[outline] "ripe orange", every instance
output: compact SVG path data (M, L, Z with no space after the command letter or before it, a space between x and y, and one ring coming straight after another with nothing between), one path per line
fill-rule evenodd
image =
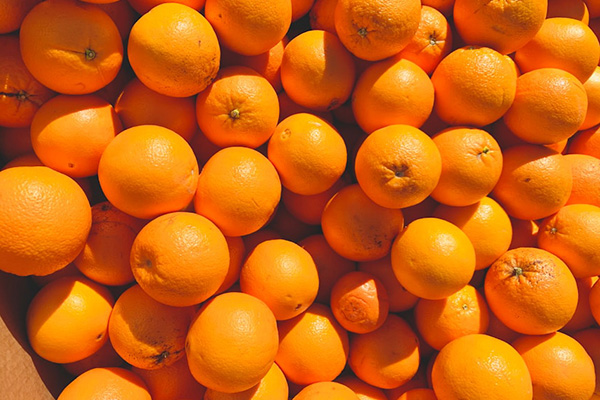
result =
M577 285L572 273L561 259L544 250L536 248L521 247L508 251L491 265L486 275L484 284L485 296L491 311L496 315L501 322L511 329L520 333L532 335L541 335L553 332L564 327L572 317L577 307L578 295Z
M96 368L119 367L124 367L126 362L117 354L109 340L106 340L102 347L91 355L81 360L70 363L62 364L62 367L70 374L76 377L89 370Z
M587 26L590 17L588 8L586 4L586 0L548 0L548 9L546 18L559 17L569 17L584 22Z
M446 345L439 353L435 359L431 375L433 389L438 399L488 399L492 400L508 399L532 399L532 384L530 375L524 360L516 350L506 342L484 334L473 334L458 338Z
M309 12L309 20L311 29L316 30L324 30L337 35L334 18L336 5L337 5L337 0L315 0Z
M268 373L274 362L278 347L278 332L275 317L267 305L260 300L245 293L230 292L221 294L206 302L196 315L190 326L185 346L189 367L195 379L209 389L227 393L242 392L258 384Z
M25 127L16 127L18 128L0 126L0 156L2 161L9 161L19 156L31 153L33 153L33 151L31 143L30 130L29 126Z
M391 125L375 131L368 135L359 147L355 157L354 169L358 183L367 196L374 202L383 207L399 209L418 204L430 195L439 181L442 169L442 159L438 148L430 137L419 129L408 125Z
M274 213L281 196L281 185L279 176L273 164L264 156L256 150L244 147L232 146L220 150L211 157L205 164L198 180L198 187L194 202L195 211L213 221L226 236L242 236L255 232L266 224Z
M359 400L389 400L383 390L369 384L352 375L348 374L342 375L334 381L344 385L351 389L357 395Z
M580 203L594 205L600 207L600 187L596 184L600 179L600 159L586 154L566 154L565 159L570 162L573 178L573 187L569 198L566 204L573 204Z
M125 0L136 10L138 14L142 15L146 13L151 9L160 4L167 2L166 0ZM203 8L205 4L205 0L176 0L170 2L180 3L186 5L195 9L199 11Z
M455 225L442 219L430 217L417 219L409 224L395 239L392 245L391 252L392 267L399 282L410 292L419 297L433 300L445 298L463 288L471 279L475 270L476 260L475 250L467 235Z
M90 230L92 221L90 204L83 190L74 180L65 175L44 166L22 166L0 170L0 219L2 227L0 231L0 269L5 272L23 276L28 275L47 275L64 267L75 259L84 247Z
M415 388L417 389L412 389L406 392L396 399L394 400L437 400L435 393L432 389L424 388Z
M588 105L585 119L578 129L581 130L585 130L591 128L600 123L600 67L596 67L591 76L585 81L583 85L587 95L588 101Z
M348 184L348 180L343 176L328 189L322 192L311 195L303 195L295 193L284 187L282 191L282 196L281 200L287 211L300 221L310 225L320 225L322 213L328 201L342 188Z
M596 158L600 158L600 134L596 134L600 128L600 126L596 126L579 132L570 138L567 153L584 154L595 156Z
M73 0L48 0L37 4L27 15L20 26L19 35L22 58L29 71L42 84L55 91L66 94L87 94L102 88L115 78L123 62L123 45L119 31L111 18L97 6Z
M569 321L560 331L570 334L593 326L595 322L591 309L590 298L590 293L593 286L598 279L598 276L576 279L578 290L578 303L574 315Z
M298 393L294 396L292 400L361 400L352 389L340 383L324 381L322 382L316 382L306 386Z
M116 368L96 368L86 372L77 377L68 385L63 389L58 398L60 400L87 400L107 398L114 400L151 400L152 398L145 383L140 376L129 370L124 368Z
M196 10L186 5L177 3L163 3L156 6L141 16L133 26L130 32L127 48L128 58L132 68L139 80L149 88L164 95L179 97L193 96L206 88L215 77L219 68L220 56L219 42L213 28L206 18Z
M288 400L289 389L286 377L276 363L273 363L271 367L267 373L258 384L242 392L230 393L221 392L210 389L206 390L203 400Z
M241 269L246 256L246 246L243 239L239 237L226 236L225 238L228 246L230 259L229 266L227 273L223 282L217 290L215 294L219 294L224 292L231 288L236 282L238 282Z
M43 0L7 0L2 3L0 11L0 34L4 34L16 31L18 30L24 18L27 14L34 6Z
M101 157L98 169L98 177L103 192L109 201L117 208L137 218L149 219L168 212L179 211L188 205L192 200L197 187L199 173L196 158L189 144L180 136L170 129L154 125L141 125L126 129L114 138L106 148Z
M596 328L591 328L587 329L584 329L574 333L572 337L580 343L584 348L593 361L595 366L599 365L600 359L600 349L597 345L597 340L600 339L600 329ZM597 399L600 393L600 378L599 374L596 374L596 387L594 395L591 399Z

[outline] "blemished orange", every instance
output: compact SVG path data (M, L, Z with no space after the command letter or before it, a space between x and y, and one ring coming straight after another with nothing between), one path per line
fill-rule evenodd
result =
M491 265L485 277L484 289L489 308L507 327L519 333L531 335L542 335L556 331L564 327L574 315L577 306L578 296L577 283L572 273L564 262L553 254L538 248L522 247L508 251Z
M166 0L126 0L135 10L138 14L142 15L146 13L151 9L160 4L167 2ZM171 2L180 3L186 5L195 9L199 11L203 8L205 4L205 0L171 0Z
M587 204L571 204L563 207L555 213L542 221L538 236L538 246L554 254L565 262L576 278L595 276L600 275L600 207Z
M61 364L64 369L70 374L76 377L89 370L95 368L120 367L124 367L126 362L117 354L109 340L107 340L102 347L91 355L81 360L74 362Z
M503 158L501 149L495 138L484 129L465 127L451 127L435 134L432 138L441 155L441 174L437 185L430 195L438 202L451 206L467 206L478 202L490 193L501 176Z
M130 369L142 378L147 386L153 400L166 400L190 398L202 399L206 390L192 375L188 367L187 358L184 356L172 364L158 369L149 370L135 367Z
M404 226L404 218L401 210L382 207L371 200L357 184L352 184L341 189L327 204L322 215L321 225L324 236L331 247L341 256L354 261L369 261L381 258L389 253L393 240L402 230Z
M110 315L113 309L114 299L108 289L85 278L72 276L61 278L45 285L34 297L28 307L25 319L28 339L34 351L41 357L54 363L68 363L81 360L91 355L100 349L108 339L107 330Z
M211 157L205 164L198 180L198 187L194 202L195 211L213 221L226 236L243 236L255 232L264 226L273 215L281 197L281 182L277 171L271 162L262 154L256 150L238 146L231 146L220 150Z
M180 307L196 305L214 295L223 282L228 271L230 259L226 238L212 221L193 212L173 212L156 217L145 225L136 236L131 248L130 257L131 270L137 282L146 293L157 301L171 306Z
M587 9L586 1L582 0L549 0L547 14L546 18L559 17L566 17L575 19L581 21L587 25L589 22L590 17L588 7Z
M275 360L286 376L289 382L301 385L308 385L316 382L333 380L342 372L347 362L349 351L349 340L347 331L343 329L336 320L329 307L319 303L314 303L304 312L294 318L278 322L279 340L279 348Z
M99 97L94 95L82 95L78 96L58 95L44 103L38 110L32 120L30 130L32 145L36 154L44 164L71 177L78 178L97 175L99 162L102 154L108 145L122 129L122 124L112 105Z
M352 271L342 276L336 281L331 290L330 305L332 311L336 319L344 329L350 332L361 334L371 332L379 328L385 321L388 316L389 310L389 303L387 291L381 280L375 276L363 271Z
M468 284L474 274L476 262L476 255L473 245L467 235L455 225L440 218L430 217L418 219L410 223L395 239L392 245L391 252L392 267L396 277L404 288L418 297L435 300L444 298L458 291Z
M127 46L127 51L129 62L138 79L149 88L161 94L177 97L187 97L195 95L206 88L216 76L219 68L220 56L219 42L212 26L202 14L187 5L167 2L157 5L138 19L131 29Z
M594 127L600 123L600 66L597 66L592 74L583 84L588 100L588 105L585 118L583 122L577 130L585 130Z
M319 287L319 277L316 265L309 252L296 243L285 239L276 239L260 242L247 257L242 266L240 274L240 290L261 300L271 309L277 320L286 320L294 317L305 311L315 300Z
M333 186L342 176L345 171L347 162L347 150L344 140L337 130L329 123L313 114L305 113L300 113L289 116L277 125L268 143L267 152L268 158L277 170L283 186L298 194L311 195L323 192Z
M336 382L322 381L324 382L317 382L307 385L294 396L292 400L361 400L352 389L340 383Z
M522 336L510 343L523 357L530 373L533 386L533 398L590 399L595 390L596 380L594 365L593 361L582 345L573 338L561 332L556 332L545 335Z
M367 383L354 376L350 374L343 374L334 381L340 383L351 389L357 395L359 400L389 400L383 390Z
M270 370L278 350L278 332L276 320L272 312L264 302L248 294L236 292L227 292L219 295L206 302L196 315L188 331L185 348L190 369L194 378L209 389L227 393L241 392L257 385Z
M22 166L0 170L0 190L2 194L0 202L0 270L21 276L30 275L47 275L64 267L75 259L84 247L91 227L92 220L90 204L83 190L72 178L44 166Z
M0 14L0 34L7 34L18 30L23 20L27 14L34 6L43 0L7 0L2 3Z
M519 76L517 80L516 93L514 100L504 115L503 120L507 127L518 137L526 142L538 144L553 144L569 138L577 131L585 119L588 105L587 95L583 84L569 72L556 68L541 68L530 71Z
M562 17L550 17L545 19L540 29L532 39L515 52L514 58L519 70L524 73L541 68L558 68L570 73L583 83L592 75L600 60L600 42L590 27L585 23L572 18Z
M590 328L578 331L572 334L572 337L580 343L584 348L593 361L595 366L599 365L600 361L600 349L597 345L597 342L600 338L600 329L596 328ZM591 399L597 399L600 395L600 375L596 373L596 387L594 395Z
M468 206L460 207L455 207L443 205L439 205L434 211L433 216L444 219L458 226L469 238L475 250L476 258L476 270L480 270L488 267L499 257L509 249L512 240L513 232L511 221L508 215L500 205L493 199L489 197L485 197L476 203Z
M282 195L281 200L286 209L297 219L307 224L314 225L320 225L322 213L328 201L342 188L349 184L348 180L343 176L327 190L311 195L303 195L295 193L284 187L282 191Z
M186 335L194 311L193 307L173 307L158 302L145 293L141 287L136 284L125 290L116 300L108 324L108 335L115 350L126 362L133 366L144 369L157 369L171 365L184 356L184 350Z
M596 126L577 133L570 138L567 150L567 153L572 154L585 154L595 156L596 158L600 158L600 134L595 134L600 131L600 126Z
M371 61L381 60L397 54L406 47L417 30L419 25L421 13L421 2L416 0L402 0L393 4L380 0L338 0L334 15L334 23L338 37L350 52L359 58Z
M443 299L435 300L420 299L414 310L415 321L418 331L426 342L435 349L439 350L456 338L470 334L487 332L489 323L489 310L484 297L477 289L470 285L467 285L460 290Z
M524 360L516 350L509 344L499 339L483 334L473 334L458 338L446 345L439 353L435 359L431 375L433 389L438 399L483 399L498 400L510 398L515 399L531 399L533 390L530 375Z
M576 279L578 290L578 303L574 315L569 321L560 331L571 334L580 330L589 328L596 323L591 310L590 297L591 289L598 279L597 275L592 277L582 278Z
M397 387L409 381L417 372L420 361L419 341L417 335L405 320L394 314L390 314L382 326L378 329L368 333L357 335L352 335L350 341L350 353L348 364L356 376L365 382L381 389L389 389Z
M134 239L146 221L135 218L119 210L106 200L92 206L92 225L85 246L74 261L75 267L88 278L105 285L117 286L129 284L135 280L130 263L130 254Z
M586 154L566 154L565 159L570 163L573 177L573 184L570 196L566 204L576 204L578 203L594 205L600 207L600 188L597 184L600 180L600 159Z
M490 47L504 54L509 54L520 48L533 38L541 27L546 17L548 5L547 0L529 0L507 3L503 1L473 0L455 0L453 10L453 19L458 33L466 43L471 44Z
M115 78L123 61L123 45L120 34L113 20L96 5L83 3L73 0L50 0L39 3L27 14L20 27L19 33L21 53L24 62L31 74L45 86L57 92L75 95L91 93L105 86Z
M231 288L236 282L238 282L241 269L246 256L246 246L243 239L240 237L227 236L225 237L229 251L229 257L230 261L226 276L222 283L214 294L219 294L224 292Z
M453 48L453 41L452 30L446 18L442 12L435 8L423 4L421 8L421 19L417 30L407 45L399 54L399 56L414 62L424 70L429 75L433 72L441 60L451 52Z
M316 111L329 111L342 105L349 99L356 79L356 69L352 55L344 46L335 34L322 30L310 30L300 34L291 40L285 47L281 64L281 80L283 89L293 101L300 105Z
M309 12L309 20L311 29L316 30L324 30L337 35L334 18L336 5L337 5L337 0L315 0Z
M181 210L190 204L196 191L199 174L198 164L192 148L182 137L170 129L156 125L140 125L123 130L111 141L102 154L98 169L98 178L104 195L117 208L137 218L150 219L165 213Z
M176 97L164 95L150 89L137 78L133 78L124 87L115 103L114 108L125 129L140 125L159 125L173 130L189 142L198 129L195 111L195 99L191 97Z
M220 69L215 80L197 96L195 106L197 122L201 130L207 138L219 147L238 146L244 146L256 148L268 141L275 130L279 120L279 106L277 93L267 79L249 67L241 66L231 66Z
M3 72L3 77L0 89L0 126L9 127L28 127L39 107L54 95L52 91L38 82L28 70L21 58L19 35L14 34L0 35L0 68ZM22 3L33 3L30 1Z
M218 36L220 45L226 47L242 55L256 55L266 52L281 40L286 34L291 24L292 14L292 1L251 0L206 0L204 11L207 19L214 28Z
M570 165L563 155L549 148L539 145L527 144L513 147L503 150L503 169L499 180L493 190L491 195L504 209L511 217L527 220L535 220L544 218L556 212L568 201L573 185L573 179Z
M140 376L125 368L115 367L97 368L88 371L78 376L65 387L59 395L58 399L63 400L89 400L107 398L114 400L151 400L152 398L145 383Z
M409 125L397 124L378 129L367 136L358 149L354 161L354 170L358 183L367 196L374 202L382 207L398 209L404 208L418 204L430 195L439 182L443 167L440 151L434 142L429 136L419 129Z
M434 106L434 87L430 78L421 67L407 59L398 56L372 64L359 75L352 94L352 110L357 123L365 132L370 133L378 129L395 124L407 124L418 128L423 125L430 115Z
M502 117L512 104L517 88L517 70L512 59L489 47L480 47L471 45L456 49L441 60L431 77L435 92L435 103L434 108L438 116L444 121L452 125L467 125L481 127L491 124Z
M285 376L277 364L273 363L267 374L263 377L259 383L251 388L241 392L233 393L226 393L217 391L210 389L206 390L203 400L288 400L289 389L287 381Z

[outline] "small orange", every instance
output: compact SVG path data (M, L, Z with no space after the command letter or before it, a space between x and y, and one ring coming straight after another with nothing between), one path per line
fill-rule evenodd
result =
M595 156L596 158L600 158L600 134L595 134L600 130L600 126L596 126L579 132L570 138L567 153L584 154Z
M71 276L61 278L47 284L38 292L29 304L26 315L26 321L27 337L34 351L43 358L55 363L68 363L81 360L91 355L100 349L108 339L107 328L113 307L114 299L110 292L104 287L85 278Z
M357 395L359 400L389 400L383 390L367 383L352 375L348 374L346 375L343 374L334 381L344 385L351 389Z
M311 195L303 195L295 193L284 187L282 191L282 202L286 209L297 219L307 224L314 225L319 225L321 221L321 217L324 209L328 201L342 188L348 185L348 180L343 176L327 190Z
M566 204L575 204L580 203L594 205L600 207L600 188L597 184L600 180L600 159L586 154L566 154L565 159L570 163L573 177L573 187L569 198Z
M291 399L293 400L361 400L352 389L340 383L336 382L322 381L324 382L316 382L306 386Z
M392 245L391 252L392 267L399 282L410 292L419 297L433 300L444 298L456 292L468 284L474 273L476 262L476 255L473 245L467 235L454 224L439 218L430 217L413 220L395 239Z
M226 393L217 391L210 389L206 390L203 400L288 400L289 389L286 377L276 363L273 363L267 374L263 377L259 383L251 388L241 392L231 393Z
M585 119L578 129L581 130L585 130L594 127L600 123L600 66L597 66L592 74L583 84L588 100L588 105Z
M152 398L145 383L140 376L125 368L96 368L86 372L77 377L68 385L63 389L58 398L60 400L89 400L107 398L114 400L151 400Z
M7 0L2 3L0 14L0 34L4 34L16 31L18 30L23 20L27 14L34 6L43 0Z

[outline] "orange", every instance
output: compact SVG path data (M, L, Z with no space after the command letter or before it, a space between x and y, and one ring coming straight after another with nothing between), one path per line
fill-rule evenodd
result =
M405 217L405 225L419 218L432 216L435 209L440 203L436 202L430 195L421 202L409 207L405 208L402 210Z
M195 99L191 97L174 97L164 95L147 88L138 78L134 78L126 84L115 103L115 110L125 128L141 125L159 125L173 130L189 142L198 129L195 112Z
M266 224L274 213L281 196L281 185L279 176L276 169L267 158L257 151L244 147L232 146L220 150L211 157L205 164L198 180L198 187L194 202L195 211L213 221L226 236L243 236L255 232Z
M428 217L415 220L408 225L395 239L392 245L391 252L392 267L399 282L410 292L419 297L433 300L444 298L462 289L472 278L476 263L476 255L473 245L466 234L455 225L449 222L439 218Z
M567 153L584 154L595 156L596 158L600 158L600 134L596 134L600 128L600 127L597 126L581 131L570 138Z
M129 0L111 0L111 2L105 2L109 0L104 0L104 3L96 3L99 7L109 15L119 30L122 41L126 44L130 30L137 19L139 15L131 6Z
M509 54L520 48L533 38L540 29L546 17L548 5L548 0L527 0L509 3L498 0L456 0L453 9L453 19L458 33L467 44L486 46L493 48L503 54Z
M2 3L0 14L0 34L4 34L16 31L18 30L24 18L27 14L34 6L43 0L7 0Z
M419 128L429 117L434 105L434 86L429 77L421 67L409 60L399 56L372 64L363 72L359 76L352 94L352 110L357 123L365 132L370 133L378 129L395 124L406 124Z
M556 143L569 138L577 131L585 119L588 106L587 96L584 86L570 73L557 68L539 68L523 74L517 80L517 88L513 103L505 114L503 119L507 127L518 137L526 142L540 144L549 144Z
M240 285L242 292L249 294L263 301L271 309L277 320L286 320L294 317L305 311L313 302L317 294L319 286L319 278L317 268L310 254L299 245L291 241L282 239L276 239L260 242L247 257L241 269L240 276Z
M570 163L573 177L573 187L569 198L566 204L575 204L580 203L594 205L600 207L600 187L596 184L600 178L600 159L586 154L566 154L565 159Z
M316 111L328 111L340 106L348 100L354 86L356 75L354 61L351 54L343 45L335 34L322 30L309 30L293 38L285 47L281 64L281 80L283 89L293 101L300 105Z
M224 280L217 290L215 294L219 294L226 291L232 287L239 279L240 272L246 255L246 246L243 239L240 237L227 236L225 237L229 251L230 260L228 269Z
M25 319L28 340L34 350L40 357L55 363L68 363L81 360L91 355L100 349L108 339L107 328L114 301L113 296L106 288L85 278L70 276L58 279L45 285L33 298L28 307Z
M578 129L581 130L585 130L591 128L600 123L600 67L596 67L591 75L583 84L588 100L588 105L585 118L583 122Z
M30 126L16 128L0 126L0 152L1 160L5 161L9 161L19 156L34 152L33 151L31 143L30 130Z
M342 375L335 381L346 386L352 390L357 395L359 400L388 400L387 396L385 395L384 391L363 381L352 375Z
M278 96L280 111L280 115L279 120L280 122L284 119L294 114L299 113L309 113L319 117L333 124L333 115L329 112L320 112L312 110L306 107L300 105L294 102L285 91L278 92Z
M415 388L417 389L412 389L406 392L400 396L397 400L437 400L435 393L432 389L422 388Z
M490 309L489 318L489 325L486 334L502 340L510 344L514 339L522 335L507 327L503 322L498 319L494 313Z
M171 365L184 356L184 347L187 330L193 314L193 307L173 307L158 302L145 293L141 287L136 284L128 288L120 295L115 303L108 325L108 332L110 340L116 352L128 363L133 366L144 369L157 369Z
M315 0L309 12L309 20L311 29L316 30L324 30L337 35L334 18L336 5L337 5L337 0Z
M220 45L227 47L235 52L245 55L257 55L267 51L283 39L291 24L292 16L292 1L246 0L206 0L204 11L207 19L214 28L218 36Z
M417 31L419 25L421 10L421 2L416 0L402 0L393 4L380 0L338 0L334 15L334 22L337 34L342 42L353 54L359 58L371 61L382 60L398 53L407 46L413 36Z
M442 169L442 160L440 156L440 152L432 139L419 129L408 125L391 125L386 127L378 129L367 136L358 149L355 158L354 169L358 183L367 196L378 205L389 208L404 208L418 204L430 195L438 183Z
M500 178L491 194L511 217L528 220L535 220L546 217L558 211L567 201L570 195L573 183L571 168L568 161L564 159L562 154L543 146L530 144L511 147L503 151L503 168Z
M166 400L190 398L203 398L206 389L194 379L188 367L187 358L184 356L172 364L158 369L150 370L134 367L130 369L142 378L146 384L153 400Z
M103 192L107 198L115 207L137 218L149 219L165 213L181 210L191 202L197 187L199 173L196 158L189 144L179 135L170 129L154 125L141 125L126 129L114 138L106 148L101 157L98 169L98 177Z
M92 225L85 246L74 261L76 268L87 277L102 284L115 286L128 284L134 281L134 276L131 269L130 260L130 253L135 237L146 222L128 215L114 207L110 202L105 201L96 204L91 208L92 214Z
M319 225L321 220L322 213L328 201L342 188L348 184L347 180L343 176L327 190L311 195L303 195L295 193L284 187L282 191L282 202L286 209L297 219L307 224L314 225Z
M600 207L586 204L571 204L563 207L555 213L542 221L538 237L538 246L554 254L564 261L576 278L595 276L600 275Z
M467 206L478 202L490 193L501 176L503 158L499 143L486 131L478 128L460 127L452 127L443 130L432 137L433 141L441 154L441 173L439 182L430 195L437 201L450 206Z
M64 95L58 95L42 105L36 113L32 121L30 130L33 149L42 162L46 165L56 170L72 177L84 177L97 175L99 162L102 154L108 145L122 129L122 125L112 105L95 95L70 96Z
M44 166L22 166L0 170L0 191L2 195L0 199L0 269L5 272L23 276L28 275L47 275L64 267L75 259L84 247L90 230L92 221L90 204L83 190L74 180L65 175Z
M164 0L126 0L137 12L142 15L146 13L151 9L160 4L168 2ZM203 8L205 4L205 0L176 0L172 2L183 4L195 9L199 11Z
M267 373L258 384L244 391L235 393L229 393L219 392L209 388L203 398L205 400L288 400L289 389L287 381L283 373L276 363L273 363L271 367Z
M582 345L573 338L561 332L556 332L545 335L537 336L522 336L513 341L512 345L523 357L530 373L533 386L533 398L590 399L595 390L596 379L593 361Z
M433 72L441 60L449 54L453 48L453 42L452 31L447 19L441 11L423 3L421 10L421 19L417 30L407 45L399 54L399 56L408 60L412 61L421 67L429 75Z
M597 370L600 360L600 349L597 345L597 342L600 337L600 329L596 328L590 328L588 329L584 329L574 333L572 336L581 345L582 345L588 354L592 359ZM597 399L600 393L600 375L596 373L596 388L594 394L590 399Z
M597 280L592 287L589 294L589 298L588 298L591 311L592 315L596 322L600 321L600 284L597 284Z
M304 16L309 12L312 7L315 0L292 0L292 22L296 21Z
M443 299L435 300L420 299L414 310L416 325L419 332L427 343L435 349L439 350L456 338L470 334L479 333L486 333L489 323L489 310L483 295L471 285L467 285L460 290Z
M553 332L564 327L572 317L577 306L578 296L577 284L571 272L563 261L549 252L536 248L522 247L508 251L491 265L486 275L484 284L485 296L491 311L497 316L499 320L509 328L517 332L530 335L541 335Z
M348 334L337 322L329 307L318 303L313 303L306 311L293 318L278 323L279 337L279 348L275 360L284 373L289 382L302 385L307 385L322 381L330 381L336 378L343 370L347 362L349 351L349 343Z
M358 184L352 184L341 189L327 204L323 212L321 224L323 234L332 249L345 258L355 261L366 261L375 260L383 257L389 253L393 240L403 228L404 220L401 210L382 207L372 201L364 192Z
M436 9L442 13L446 16L450 16L452 13L455 1L456 0L422 0L422 4ZM396 400L398 399L393 399Z
M71 363L62 364L62 367L70 374L76 377L89 370L95 368L120 367L126 366L124 360L117 354L109 340L106 340L103 346L93 354L81 360Z
M114 400L151 400L152 398L145 383L136 373L124 368L96 368L82 374L76 378L68 385L63 390L57 399L64 400L89 400L105 398L110 398Z
M278 347L278 332L275 317L266 304L260 300L245 293L230 292L221 294L206 302L196 315L189 329L185 346L189 366L194 378L209 389L227 393L242 392L258 384L268 373L274 362Z
M284 239L296 242L310 235L320 232L320 229L318 225L312 225L306 224L293 216L281 203L272 219L267 226L276 232Z
M228 271L230 259L227 241L216 225L206 218L192 212L176 212L160 215L146 224L136 236L131 248L130 257L131 268L137 282L148 295L159 302L176 307L190 306L201 303L214 294L223 282Z
M105 86L115 78L123 62L123 45L120 34L113 20L103 11L95 5L82 3L74 0L51 0L41 2L30 11L21 24L19 33L21 52L25 65L34 77L45 86L55 91L66 94L85 94L93 92Z
M600 42L590 27L585 23L572 18L562 17L550 17L545 20L541 28L533 38L522 47L515 52L515 61L521 72L525 73L539 68L558 68L570 73L583 83L591 76L597 66L600 59Z
M467 46L456 49L441 60L431 77L435 92L435 111L442 120L452 125L470 125L480 127L490 124L502 117L512 104L517 88L517 72L514 62L507 56L489 47Z
M196 114L198 125L206 137L219 147L223 147L239 145L255 148L265 143L272 136L279 119L279 106L277 94L271 84L261 75L248 67L240 66L233 66L220 69L215 81L197 96L196 103Z
M432 387L438 399L509 399L532 399L532 385L530 375L524 360L517 351L506 342L484 334L471 334L454 340L444 347L435 358L432 371Z
M282 238L281 234L274 230L270 227L264 227L250 234L241 237L244 243L245 248L244 261L246 256L251 253L254 248L259 244L264 241L275 239L280 239Z
M350 342L350 355L347 363L358 378L369 384L382 389L391 389L406 383L416 374L420 360L419 342L415 333L405 320L394 314L390 314L382 326L378 329L368 333L352 336Z
M574 315L569 321L560 331L570 334L577 331L591 327L595 322L591 309L590 298L590 293L593 286L599 277L595 276L593 277L581 278L577 279L578 295L578 303Z
M352 271L342 276L336 281L331 290L330 305L332 311L336 319L344 328L350 332L361 334L371 332L379 328L385 321L388 316L389 308L389 303L387 291L383 283L380 279L373 275L363 271Z
M548 0L548 9L546 18L559 17L569 17L581 21L587 25L590 17L588 8L584 0Z
M306 113L300 113L289 116L278 124L268 143L267 153L268 158L275 167L281 179L282 185L291 191L304 195L312 195L325 191L331 187L340 179L346 168L347 156L347 150L343 138L331 124L315 115Z
M510 218L500 205L490 197L485 197L476 203L469 206L459 207L453 207L444 205L440 205L435 209L433 216L444 219L458 226L469 238L475 250L476 260L476 270L480 270L488 267L499 257L508 250L512 240L512 227Z
M324 381L322 382L316 382L306 386L295 396L291 400L361 400L352 389L338 382L332 382Z
M132 27L128 41L127 51L130 64L137 77L147 87L161 94L176 97L187 97L195 95L206 88L215 77L219 68L220 54L219 42L213 28L206 18L196 10L186 5L177 3L161 3L141 16Z
M0 86L0 126L9 127L29 127L34 115L42 104L55 94L36 80L24 64L21 56L19 36L15 34L0 36L0 67L3 77ZM32 3L30 0L22 3ZM15 7L9 4L8 7ZM17 3L12 1L10 3Z
M193 150L197 160L200 168L202 168L208 159L218 151L222 147L217 146L213 143L198 129L191 139L189 143Z

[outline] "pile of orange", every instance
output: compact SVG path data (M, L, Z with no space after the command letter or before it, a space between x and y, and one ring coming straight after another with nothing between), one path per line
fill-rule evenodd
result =
M40 287L23 318L30 347L41 357L64 368L72 379L57 399L253 400L600 399L600 2L596 0L171 0L4 0L0 8L0 271L33 280Z

